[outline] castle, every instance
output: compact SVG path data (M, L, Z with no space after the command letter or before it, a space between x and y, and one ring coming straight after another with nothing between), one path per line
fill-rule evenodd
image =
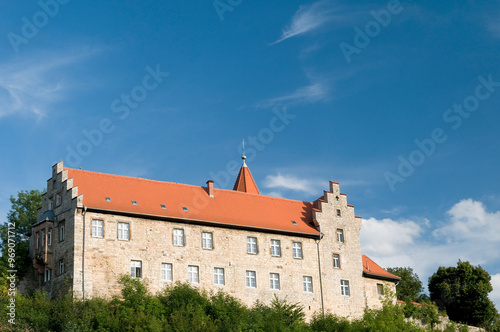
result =
M244 159L233 190L217 189L213 181L207 181L206 186L197 186L100 173L63 167L62 161L53 166L37 221L33 226L30 242L34 269L31 279L33 288L43 289L52 297L69 290L78 298L102 297L106 298L119 293L118 276L123 273L144 280L152 292L157 292L174 281L188 282L201 289L217 291L222 290L251 306L257 299L268 303L275 296L303 305L306 315L310 317L315 311L330 311L340 316L356 318L361 316L366 308L381 307L380 297L386 288L393 291L400 278L389 273L361 253L360 234L361 218L354 215L354 206L347 204L347 196L339 191L339 183L330 181L329 190L312 203L261 195Z

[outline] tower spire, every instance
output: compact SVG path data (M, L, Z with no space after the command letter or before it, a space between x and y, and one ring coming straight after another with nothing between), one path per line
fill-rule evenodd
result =
M245 143L243 138L242 145L242 157L241 157L243 161L242 167L247 167L245 160L246 160L245 151Z
M243 192L255 194L260 194L260 193L251 174L249 169L246 164L246 160L244 144L244 140L243 138L242 147L242 157L243 162L234 186L233 190Z

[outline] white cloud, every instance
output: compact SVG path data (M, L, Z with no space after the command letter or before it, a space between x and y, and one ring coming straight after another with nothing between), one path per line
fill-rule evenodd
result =
M474 201L471 199L461 201L453 206L448 212L451 223L448 224L436 230L433 234L438 238L443 237L450 241L475 240L490 242L500 242L500 211L493 213L487 212L482 202Z
M276 175L269 175L265 177L264 184L264 188L271 188L284 189L303 192L312 195L321 192L317 187L322 185L319 181L315 181L307 179L301 179L293 175L282 175L280 172ZM272 193L281 195L282 194L276 191Z
M380 255L395 255L399 253L402 247L410 246L414 244L416 239L420 237L423 230L420 225L419 225L413 221L403 221L399 222L389 219L377 220L373 218L363 220L363 231L361 235L361 241L363 245L363 249L370 252L375 252Z
M47 108L52 104L64 98L71 83L69 78L71 75L65 73L64 69L69 66L73 65L82 61L97 52L94 51L61 52L62 51L33 55L28 58L17 58L12 61L0 64L0 117L12 114L33 114L39 117L46 115Z
M446 221L441 223L431 222L427 219L401 220L384 219L380 220L373 218L363 220L363 226L361 232L362 251L383 267L393 266L411 266L419 276L425 287L430 275L436 271L439 266L455 266L458 260L467 261L474 265L488 265L500 269L497 262L500 258L500 254L498 248L500 240L500 211L494 212L489 212L482 202L467 199L459 202L452 206L447 213L448 217ZM492 279L492 284L494 288L491 298L500 310L500 274L495 274Z
M290 24L282 30L281 37L270 45L272 45L283 41L289 38L309 32L318 29L319 27L335 18L333 14L334 12L329 1L320 1L309 5L301 6L297 12L293 16Z

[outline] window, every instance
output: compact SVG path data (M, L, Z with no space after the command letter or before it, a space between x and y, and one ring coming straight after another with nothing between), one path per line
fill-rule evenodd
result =
M36 232L36 248L39 249L40 245L40 236L39 232Z
M197 266L188 266L188 281L191 283L199 283L199 267Z
M47 234L47 241L48 245L51 245L52 243L52 228L49 228Z
M137 201L133 200L132 201L133 206L134 205L138 205Z
M166 205L164 204L162 204L160 205L161 209L166 209Z
M56 195L56 207L60 206L62 201L61 198L61 194L59 193L57 194Z
M203 232L202 235L202 248L205 249L213 249L213 234L208 232Z
M105 201L110 202L111 202L111 198L109 197L105 197Z
M94 219L93 221L92 219L92 237L97 237L102 238L103 236L103 220L98 220Z
M302 243L300 242L293 242L293 258L299 258L299 259L303 258L302 251Z
M345 242L344 241L344 234L343 229L337 229L337 241L341 243Z
M274 290L278 290L280 289L279 274L275 273L270 273L270 288Z
M131 277L134 278L142 278L142 262L140 261L136 261L132 260L131 263Z
M173 242L174 246L184 246L184 230L182 229L174 229L173 232Z
M341 217L341 211L342 210L338 209L336 211L337 216L340 217Z
M253 237L248 237L247 240L247 253L252 254L256 254L258 253L257 249L257 238Z
M249 288L256 288L256 272L254 271L246 271L246 286Z
M271 255L274 256L281 256L280 244L280 240L271 240Z
M44 282L47 282L51 280L51 270L46 267L45 266L44 278Z
M65 240L65 223L63 220L59 225L59 240L60 242Z
M44 249L45 245L46 233L45 229L42 229L42 234L41 232L42 236L42 246Z
M217 285L223 285L225 284L224 275L224 269L222 268L214 268L214 284Z
M382 296L384 293L383 289L383 287L384 289L383 284L377 284L377 294L380 296Z
M65 270L64 267L64 262L62 258L59 262L59 274L63 274Z
M341 294L344 296L350 296L349 283L349 281L347 280L341 280Z
M121 240L129 240L130 235L129 237L130 225L127 223L123 223L119 222L118 225L118 239Z
M313 292L312 281L312 277L308 276L304 276L303 279L303 284L304 292L311 293Z
M173 279L173 275L172 264L168 263L162 263L161 266L161 277L162 281L167 282L171 282Z
M340 268L340 255L338 254L333 254L333 267L336 268Z

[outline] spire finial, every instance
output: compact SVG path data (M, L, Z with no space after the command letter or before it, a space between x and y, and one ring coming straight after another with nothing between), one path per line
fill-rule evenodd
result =
M243 163L243 165L241 166L246 167L245 159L246 159L245 153L245 149L244 138L242 144L242 149L243 153L241 159L242 157Z

